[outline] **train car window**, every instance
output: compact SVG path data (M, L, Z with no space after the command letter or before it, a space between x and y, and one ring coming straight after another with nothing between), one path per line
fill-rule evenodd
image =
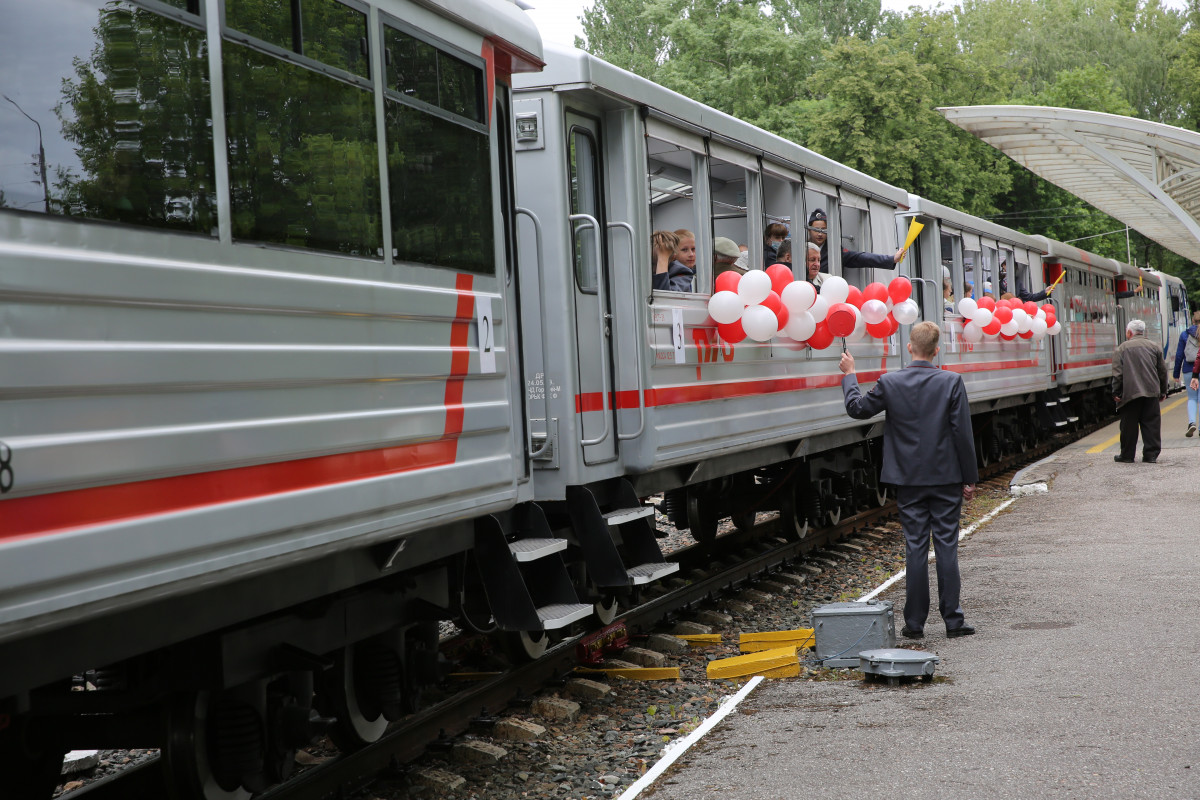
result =
M747 172L742 166L711 157L708 161L710 206L710 228L713 242L720 236L739 244L748 243L750 234L747 207ZM698 262L713 264L713 253L698 253ZM768 250L766 260L773 264L778 258Z
M164 5L162 12L121 0L47 0L6 6L5 23L0 30L0 74L4 91L0 101L0 209L114 222L216 236L217 213L207 41L200 19ZM184 1L177 8L195 10Z
M956 281L956 276L962 273L961 264L962 242L960 237L951 235L943 232L940 238L941 253L943 304L945 312L949 315L961 316L957 309L957 304L960 299L965 296L962 290L961 281Z
M238 239L316 249L361 256L381 256L382 231L374 100L370 90L279 58L239 42L227 41L223 48L229 164L234 237Z
M981 266L982 256L979 250L964 249L963 258L964 281L966 289L970 296L977 300L981 298L986 289L983 283Z
M835 221L830 216L837 213L837 203L830 194L812 189L807 183L804 192L804 208L810 221L807 227L808 239L819 247L821 252L821 271L825 273L836 273L841 264L839 248L834 248L834 252L830 254L828 238L830 224ZM807 243L804 248L793 245L795 249L807 249Z
M1012 278L1015 267L1014 252L1010 249L1002 248L1000 252L1000 262L996 277L998 284L998 290L1001 295L1005 293L1016 293Z
M647 163L647 176L651 229L668 231L685 230L695 232L697 225L694 178L696 171L697 153L674 143L651 137L646 140L648 158ZM654 268L654 253L646 253L651 274Z
M364 9L356 9L339 0L226 0L225 22L228 28L270 45L363 78L369 78L369 61L367 47L367 18Z
M569 135L570 214L587 214L600 220L599 179L596 159L597 149L590 133L576 127ZM592 293L597 292L599 264L596 259L597 229L585 221L571 222L573 229L573 258L576 281L581 291Z
M390 89L409 99L416 100L476 122L483 122L484 76L481 68L390 26L385 26L385 49L387 56L387 84Z
M806 275L805 266L807 239L802 225L793 224L793 216L797 209L799 184L768 174L763 174L763 226L775 224L785 225L788 229L788 236L786 240L786 252L795 278L804 279ZM736 240L740 245L746 240Z
M1008 291L1018 294L1022 291L1030 292L1034 291L1031 272L1029 265L1024 263L1015 263L1013 269Z
M999 299L1000 295L998 277L999 258L997 249L987 245L983 245L981 255L981 276L983 283L983 292L989 294L995 299Z
M469 64L464 53L461 58L388 24L383 29L387 64L384 109L394 262L411 262L483 274L495 272L495 243L491 143L480 103L470 98L482 97L483 63ZM470 77L452 85L477 87L464 93L450 90L439 74L448 68L452 71L470 70Z
M840 239L844 250L863 252L872 252L868 209L843 204L840 208L839 218L840 224ZM843 275L849 283L861 289L871 282L873 270L863 268L847 268L843 262Z

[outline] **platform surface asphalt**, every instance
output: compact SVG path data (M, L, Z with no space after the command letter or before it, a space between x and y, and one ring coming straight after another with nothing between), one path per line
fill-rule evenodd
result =
M898 640L941 657L934 682L891 686L854 680L764 682L727 718L641 796L661 800L790 800L797 797L943 799L998 798L1200 798L1200 451L1200 437L1183 438L1187 418L1178 394L1163 403L1164 448L1157 464L1137 464L1113 463L1116 444L1096 449L1118 433L1114 423L1018 476L1023 483L1048 482L1050 492L1024 495L961 543L962 604L978 635L947 640L934 602L923 641ZM895 602L898 628L904 596L902 582L883 596Z

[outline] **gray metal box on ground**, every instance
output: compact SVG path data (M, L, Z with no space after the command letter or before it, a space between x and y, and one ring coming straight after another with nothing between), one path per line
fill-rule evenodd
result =
M894 625L893 602L871 600L866 602L838 602L816 608L810 613L814 632L816 658L828 667L858 667L860 651L894 647L896 642Z

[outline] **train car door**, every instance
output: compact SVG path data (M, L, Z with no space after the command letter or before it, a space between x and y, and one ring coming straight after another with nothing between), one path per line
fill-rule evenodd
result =
M617 455L616 417L613 405L611 356L612 317L609 305L611 294L605 249L606 237L599 122L594 119L568 111L566 115L568 155L569 203L574 281L576 364L576 404L579 438L585 464L596 464L614 460Z

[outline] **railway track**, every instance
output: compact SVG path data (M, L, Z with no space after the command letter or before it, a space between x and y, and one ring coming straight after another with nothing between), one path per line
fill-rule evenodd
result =
M473 684L392 725L386 736L366 748L305 769L290 779L256 796L262 800L321 800L348 797L370 785L379 775L413 761L440 739L446 741L511 706L526 701L547 684L563 679L577 664L576 646L587 633L568 637L550 647L543 657ZM777 519L766 521L743 533L728 534L706 544L695 544L670 554L681 565L681 574L692 574L703 566L709 576L677 585L655 596L646 595L620 616L630 631L648 631L678 613L707 604L726 592L789 566L858 531L881 525L895 514L894 500L860 512L796 540L783 539L784 525ZM166 780L160 759L154 759L70 792L68 797L92 800L162 800ZM981 469L980 483L994 482L1104 425L1106 421L1052 437L1035 446L993 462ZM712 573L713 564L732 563Z

